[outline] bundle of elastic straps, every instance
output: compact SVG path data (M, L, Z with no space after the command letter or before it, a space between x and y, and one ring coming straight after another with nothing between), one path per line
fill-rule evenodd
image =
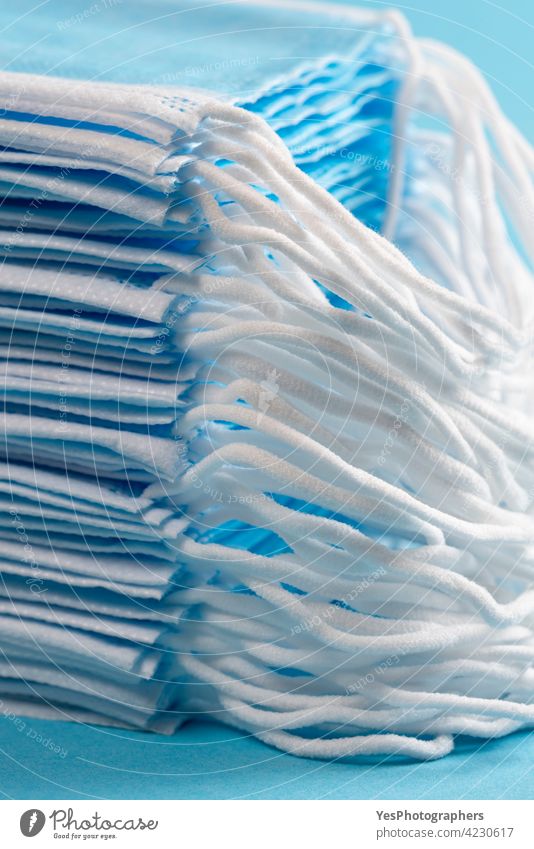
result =
M533 150L501 112L482 77L466 59L440 44L413 38L402 16L318 4L137 2L132 9L108 4L92 16L75 0L62 20L57 2L1 14L0 135L0 357L2 399L0 451L0 711L172 733L188 718L213 717L294 755L333 759L367 755L437 758L452 751L455 735L499 737L534 723L534 447L532 422Z

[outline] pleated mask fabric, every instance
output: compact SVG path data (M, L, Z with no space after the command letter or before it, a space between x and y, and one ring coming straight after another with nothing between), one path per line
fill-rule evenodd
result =
M534 619L532 501L534 463L528 362L532 353L532 149L503 115L476 69L442 44L415 40L401 16L305 3L139 3L88 14L82 1L43 4L27 15L24 2L0 12L0 146L0 373L4 405L0 415L0 695L7 706L23 713L173 733L187 717L213 716L292 754L323 758L394 755L431 759L450 753L456 734L496 737L534 723Z

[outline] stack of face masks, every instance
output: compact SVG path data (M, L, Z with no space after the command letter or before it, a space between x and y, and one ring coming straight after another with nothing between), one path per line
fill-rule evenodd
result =
M1 709L172 732L186 716L214 716L293 754L333 758L392 753L432 759L450 751L455 733L495 737L533 722L534 609L531 508L534 464L530 419L531 290L532 150L502 115L474 68L440 45L416 42L396 14L372 15L329 7L231 3L188 10L186 3L136 4L132 11L110 4L88 15L80 4L48 4L27 16L4 21L0 171L0 336L3 379L0 640Z

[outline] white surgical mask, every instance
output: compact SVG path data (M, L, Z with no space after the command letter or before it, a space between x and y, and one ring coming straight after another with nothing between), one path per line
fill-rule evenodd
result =
M147 24L148 3L135 6L132 41L123 39L111 64L101 44L89 57L78 49L77 1L49 59L37 58L32 71L17 58L39 15L26 17L0 50L7 72L0 75L0 138L8 151L0 163L0 190L15 218L1 221L0 338L6 411L1 418L1 462L15 484L0 496L0 511L19 518L0 538L1 569L20 616L0 611L0 647L22 665L20 677L0 670L0 697L37 702L20 679L27 673L36 695L62 710L172 732L183 714L209 713L291 753L325 758L394 753L431 759L450 752L455 733L489 737L532 725L533 591L531 388L526 366L532 351L531 271L527 244L533 205L531 148L504 119L478 73L456 53L412 38L401 17L306 5L308 28L298 4L226 4L190 10L180 3L172 12L191 36L173 72L165 60L171 49L166 22ZM72 375L62 420L53 373L70 333L73 339ZM162 37L162 49L132 70L128 53L139 37L136 21ZM137 703L123 677L109 685L106 664L142 679ZM35 640L48 652L50 665L37 673L29 655ZM80 692L69 682L72 667L80 668ZM27 580L43 591L28 602Z

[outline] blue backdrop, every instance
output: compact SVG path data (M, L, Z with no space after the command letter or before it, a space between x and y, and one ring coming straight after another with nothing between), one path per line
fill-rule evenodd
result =
M190 723L173 738L48 721L4 719L0 720L0 787L5 798L28 799L140 798L291 799L532 799L534 772L534 736L525 733L515 734L498 741L459 740L455 751L445 759L430 763L396 762L345 764L305 760L282 754L251 738L244 738L237 732L215 724Z

